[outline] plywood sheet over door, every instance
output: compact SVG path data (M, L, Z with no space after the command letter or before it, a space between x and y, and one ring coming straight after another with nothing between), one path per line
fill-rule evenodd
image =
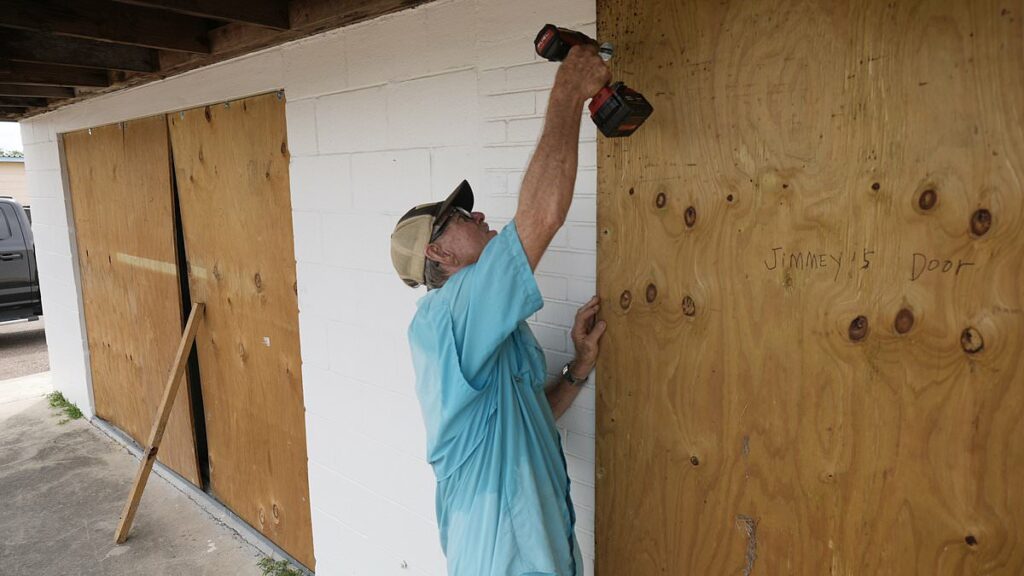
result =
M162 115L62 135L76 232L93 391L97 415L121 429L141 444L145 443L162 397L166 376L175 355L182 331L181 297L174 224L173 195L166 119ZM189 390L185 384L178 393L157 459L199 486Z
M983 0L825 0L645 1L599 0L598 36L617 45L614 73L652 98L656 114L631 139L599 142L599 287L609 328L598 374L597 569L601 575L722 574L1024 574L1024 193L1024 2Z
M284 105L283 96L269 94L168 115L180 199L192 300L206 303L206 316L197 337L213 493L236 513L308 567L313 564L296 288Z

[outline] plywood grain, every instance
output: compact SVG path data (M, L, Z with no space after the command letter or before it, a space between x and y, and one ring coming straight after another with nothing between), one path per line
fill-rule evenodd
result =
M180 201L192 300L206 303L206 315L196 338L206 419L212 492L237 514L308 567L314 567L311 532L295 270L283 95L269 94L168 115Z
M167 131L163 115L65 134L63 140L80 266L94 400L97 415L121 429L138 442L144 445L160 404L166 377L173 361L183 325L174 226L173 201ZM158 460L195 484L199 483L188 386L182 386L176 397Z
M598 1L598 38L615 43L614 75L648 95L656 113L631 139L599 141L599 288L609 326L599 370L597 448L597 574L604 575L802 574L1023 574L1024 566L1024 198L1024 2L933 0Z

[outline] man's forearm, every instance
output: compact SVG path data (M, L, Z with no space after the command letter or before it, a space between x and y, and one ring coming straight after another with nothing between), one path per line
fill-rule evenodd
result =
M556 88L551 92L543 133L525 174L520 195L520 209L535 210L560 224L565 218L571 203L577 171L580 125L582 116L582 100Z
M596 46L574 46L560 65L549 98L544 127L541 137L523 179L515 220L523 248L532 269L536 267L555 234L565 221L572 200L577 168L580 127L584 102L610 81L610 70L598 55Z
M545 393L553 415L555 420L558 420L569 408L582 389L582 386L574 386L562 377L558 377L546 387Z
M569 92L556 86L550 95L544 129L536 150L524 175L516 217L517 223L527 220L535 225L529 227L529 234L536 234L535 238L523 238L524 242L546 247L564 222L572 200L577 170L580 127L583 101ZM530 261L531 266L535 267L538 262ZM528 250L528 257L533 256Z

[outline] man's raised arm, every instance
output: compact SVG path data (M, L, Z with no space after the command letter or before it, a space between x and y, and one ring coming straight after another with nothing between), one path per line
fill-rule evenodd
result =
M598 55L596 47L580 45L573 48L560 66L550 95L543 132L523 179L515 220L518 233L530 266L534 270L558 229L563 225L572 199L577 169L580 125L583 103L609 82L611 77L610 70Z

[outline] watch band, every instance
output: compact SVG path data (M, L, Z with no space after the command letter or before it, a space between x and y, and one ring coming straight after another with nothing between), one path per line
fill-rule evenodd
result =
M574 362L570 361L563 367L562 372L562 378L569 382L572 386L582 386L587 382L589 378L589 373L588 375L578 379L573 377L571 370Z

